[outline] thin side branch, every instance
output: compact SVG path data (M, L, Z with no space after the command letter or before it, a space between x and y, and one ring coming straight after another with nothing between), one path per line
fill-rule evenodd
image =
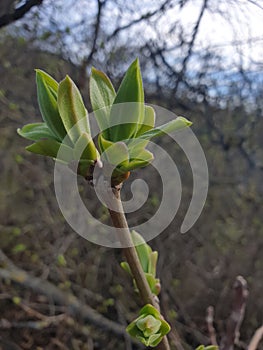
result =
M180 72L174 88L174 94L176 94L178 87L184 76L187 68L188 61L190 60L194 46L198 33L201 23L203 17L206 9L207 8L208 0L204 0L197 21L193 30L192 37L190 42L188 46L188 50L186 55L184 59L182 64L182 68Z
M207 309L207 314L206 318L207 326L208 331L211 344L216 346L218 345L217 342L215 329L213 323L214 325L214 308L213 306L209 306Z
M227 321L227 329L226 334L223 338L220 347L221 350L234 350L234 345L238 342L239 338L239 332L244 316L246 304L248 293L247 282L242 276L238 276L233 286L234 290L234 299L233 304L232 311Z
M85 321L95 325L98 327L114 333L119 336L125 336L126 334L125 328L113 321L108 319L100 314L89 306L80 302L75 296L64 292L49 282L39 278L30 275L23 270L17 267L6 257L4 253L0 250L0 265L4 266L0 268L0 278L6 279L12 282L20 285L26 288L30 288L35 292L41 293L59 305L66 306L68 309L68 314L72 316L78 316Z
M115 37L122 31L130 28L136 24L142 22L143 20L147 20L159 13L164 11L167 7L169 7L172 2L172 0L165 0L158 8L152 11L150 11L142 15L138 18L133 20L125 25L121 26L116 28L110 36L108 36L107 41L111 40Z
M263 326L261 326L261 327L257 329L252 338L248 346L247 350L256 350L258 349L258 345L263 337Z
M16 9L12 12L7 14L2 15L0 18L0 28L6 26L11 23L16 21L20 19L35 6L42 4L43 0L28 0L22 5Z

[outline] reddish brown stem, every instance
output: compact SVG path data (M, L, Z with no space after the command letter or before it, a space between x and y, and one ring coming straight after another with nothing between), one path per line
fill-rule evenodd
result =
M113 208L115 210L109 209L109 211L114 227L118 229L117 232L120 243L126 248L123 248L123 252L128 263L130 267L137 286L142 299L145 304L149 303L159 310L159 304L158 299L152 293L149 286L142 268L135 248L132 241L129 228L127 222L124 212L120 196L120 188L109 188L108 194L109 208ZM159 350L170 350L169 343L167 337L164 337L162 341L157 348Z
M233 287L234 291L234 298L233 302L232 311L227 321L227 329L225 337L223 337L220 347L221 350L233 350L234 346L237 342L239 338L239 331L243 320L248 294L247 282L242 276L238 276L235 282Z
M211 343L211 344L216 346L218 345L217 342L215 329L213 324L214 322L214 310L213 306L209 306L207 309L207 314L206 319L208 331Z

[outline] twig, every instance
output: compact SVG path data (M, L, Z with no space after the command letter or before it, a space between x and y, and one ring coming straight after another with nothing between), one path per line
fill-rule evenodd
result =
M148 12L140 16L139 18L135 19L134 19L130 22L122 26L116 28L113 32L113 33L108 36L107 41L112 40L118 34L122 31L130 28L136 24L141 22L141 21L149 19L159 13L164 11L167 7L169 7L172 2L172 0L165 0L158 8L150 12Z
M22 5L16 9L11 13L5 14L0 17L0 28L5 26L17 20L22 18L32 7L40 5L43 1L44 0L28 0Z
M227 328L226 335L222 339L220 346L220 350L233 350L234 346L238 341L239 337L239 332L244 316L246 302L248 295L247 282L242 276L238 276L233 286L234 290L234 299L233 304L232 311L227 321Z
M190 42L188 46L188 50L186 55L182 63L182 68L180 72L177 80L175 84L174 90L174 94L176 94L178 87L182 80L186 71L187 66L188 62L192 56L192 53L194 45L200 26L200 25L206 9L207 7L208 0L204 0L197 21L195 25L192 33L192 37Z
M218 345L217 342L215 329L213 324L214 322L214 308L213 306L209 306L207 309L207 314L206 319L208 331L210 339L211 344L216 346Z
M169 339L170 338L172 343L176 348L176 350L184 350L180 337L176 329L172 329L172 330L169 335Z
M30 275L22 269L18 268L6 257L4 253L0 249L0 263L6 267L0 269L0 278L7 279L14 283L20 284L21 286L32 289L34 291L45 295L59 305L67 306L69 315L76 316L80 316L83 320L95 325L100 328L107 330L114 333L119 336L125 336L126 334L125 328L113 321L108 319L100 314L89 306L80 302L75 296L64 292L49 282L39 278Z
M11 322L3 318L0 322L0 328L2 329L19 328L17 329L24 328L28 328L32 329L41 330L50 326L50 325L54 325L61 324L61 320L62 322L65 318L65 315L59 315L50 317L46 317L46 320L36 321L21 321L19 322L15 321Z
M261 326L261 327L257 329L252 338L248 346L247 350L256 350L258 347L259 342L260 342L263 337L263 326Z
M121 243L125 248L123 248L123 252L128 263L130 267L137 286L142 299L145 304L149 303L159 310L160 309L158 299L152 293L149 286L139 260L136 250L132 241L126 218L124 212L120 196L120 188L113 188L109 187L107 195L109 203L109 208L114 208L114 210L108 209L114 226L117 230L118 236ZM163 350L170 350L170 348L167 337L164 337L162 341L156 349Z
M169 339L171 342L171 344L175 346L176 350L184 350L184 348L182 344L182 340L176 328L174 327L173 326L169 334ZM162 300L161 298L162 304L162 308L165 315L167 315L169 310L168 299L168 293L162 290ZM168 319L169 321L169 318Z
M127 326L126 320L124 316L123 308L119 301L117 300L116 304L116 308L118 315L119 322L124 325ZM126 350L132 350L132 348L131 337L127 334L125 338L125 342Z

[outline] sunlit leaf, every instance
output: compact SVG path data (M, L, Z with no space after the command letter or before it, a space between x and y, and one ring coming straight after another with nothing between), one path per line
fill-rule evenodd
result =
M135 135L139 126L143 123L144 115L144 93L139 63L137 58L130 66L127 71L123 79L119 88L115 99L113 105L117 105L117 108L112 108L110 116L110 139L113 141L118 141L127 139Z
M100 133L98 137L98 140L99 148L102 154L107 148L108 148L113 145L113 142L108 140L105 138L103 133Z
M90 134L90 131L88 119L88 114L83 102L81 95L78 89L74 83L68 75L66 78L60 82L58 89L58 107L60 115L66 130L70 138L74 143L82 133L86 132ZM76 124L75 128L72 127Z
M18 134L26 139L36 141L42 139L57 139L57 136L54 135L45 123L31 123L33 124L29 124L25 125L22 129L17 129Z
M75 156L78 158L89 160L96 160L97 158L97 150L91 136L87 133L83 133L79 138L75 144L74 151Z
M168 133L175 132L173 131L179 130L192 125L192 123L190 121L183 117L177 117L176 119L169 122L161 126L157 127L156 128L146 132L141 135L140 134L140 138L145 139L151 139L151 138L167 134Z
M43 119L52 132L53 134L57 136L59 140L63 140L66 134L66 131L59 114L57 103L57 89L58 83L50 76L46 73L40 70L36 70L36 77L37 89L38 101L41 114Z
M42 70L38 69L36 69L37 74L40 75L45 82L48 87L52 93L53 93L56 98L57 96L58 86L58 82L48 74Z
M99 126L102 131L107 129L109 125L109 121L108 121L110 110L111 105L112 105L115 98L116 94L115 90L110 80L107 75L100 71L92 67L91 71L90 84L90 98L92 106L97 122ZM105 130L103 134L107 137Z
M121 167L122 170L130 171L135 169L144 167L150 164L153 159L154 159L153 155L150 151L146 150L142 150L138 155L135 156L138 158L132 159L130 160L129 164L126 165Z
M136 137L154 128L155 122L155 113L154 109L150 106L145 106L145 111L144 116L143 123L138 130L136 134Z
M73 150L69 147L54 140L50 140L49 139L45 140L41 140L35 143L26 147L26 150L30 151L30 152L54 158L58 157L57 156L57 154L61 146L61 154L64 158L60 159L66 162L70 162L73 158Z
M102 155L102 159L104 159L109 163L114 166L123 165L125 166L129 161L129 154L128 149L125 143L123 142L116 142L106 149Z
M132 274L129 264L126 262L121 262L120 265L124 270L132 276Z
M147 304L141 309L139 313L139 317L129 324L126 330L130 335L136 338L141 341L144 345L154 347L158 345L166 334L170 331L170 326L163 318L160 314L159 311L149 304Z
M149 261L148 266L148 273L153 275L155 278L156 274L156 269L158 257L158 252L156 251L150 253L148 263Z
M142 267L144 272L148 272L148 268L149 258L151 251L151 249L149 245L148 245L140 234L133 230L131 233L132 240L134 244Z
M147 315L143 318L140 318L136 323L137 327L143 332L145 337L149 337L154 334L156 334L159 330L161 325L161 321L158 319L157 319L151 315Z

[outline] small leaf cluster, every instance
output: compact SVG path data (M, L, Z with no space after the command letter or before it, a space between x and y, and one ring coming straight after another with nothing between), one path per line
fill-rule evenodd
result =
M163 338L170 330L170 326L162 317L158 310L151 305L147 304L141 309L139 313L139 317L134 320L134 321L130 323L126 329L127 333L136 338L146 346L155 347L161 342Z
M37 86L38 102L43 121L42 123L36 123L25 125L22 129L18 129L18 133L25 138L35 142L25 149L33 153L51 157L60 161L66 164L70 164L71 162L80 158L79 165L79 173L84 175L99 157L99 154L91 137L88 114L83 102L80 92L72 80L68 76L59 83L46 73L40 70L36 70L36 80ZM79 158L79 152L80 148L83 152Z
M142 79L138 58L129 67L123 79L117 92L115 90L109 78L102 72L92 67L90 82L90 99L96 120L100 130L98 137L98 149L95 145L91 133L88 113L79 90L71 78L67 76L59 83L42 70L36 69L36 79L39 108L43 119L42 123L29 124L18 130L19 135L35 142L26 148L30 152L51 157L69 165L73 162L78 162L78 173L85 177L91 177L96 162L102 167L105 176L110 176L114 185L120 183L129 176L129 171L149 165L154 156L145 148L150 140L154 137L192 125L186 118L179 117L155 129L155 110L150 106L145 105Z
M131 233L131 237L135 247L141 265L148 283L150 287L151 291L154 295L158 295L161 289L160 280L156 276L156 269L158 257L158 251L152 251L151 247L148 245L140 234L133 230ZM133 277L129 264L126 262L121 262L121 267L126 271ZM135 280L134 281L135 290L138 291Z
M218 350L218 346L214 345L204 346L205 345L201 345L199 346L194 350Z

